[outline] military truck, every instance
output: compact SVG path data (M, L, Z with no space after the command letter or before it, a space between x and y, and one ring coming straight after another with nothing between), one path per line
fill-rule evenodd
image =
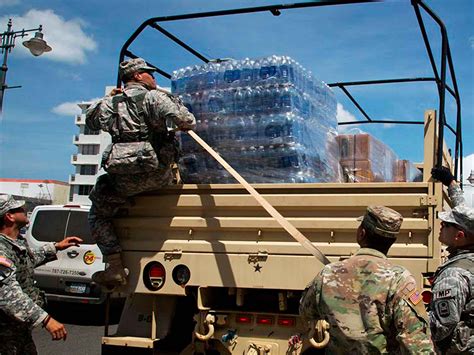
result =
M111 335L107 324L102 342L102 354L178 353L187 354L295 354L316 352L323 344L326 333L321 327L306 323L298 316L299 299L304 289L322 267L322 263L291 237L240 184L218 184L198 185L184 184L137 196L130 205L121 210L114 222L123 247L124 263L130 271L126 304L116 333ZM332 261L347 258L359 248L354 237L359 224L357 219L369 205L384 205L396 209L404 216L400 235L388 254L392 261L409 269L415 276L423 293L423 301L428 304L430 299L430 278L442 261L442 247L438 240L439 222L436 214L451 204L440 182L431 181L430 172L434 166L446 165L456 173L461 166L462 148L460 102L446 31L441 21L421 0L413 0L412 4L418 21L434 73L433 78L409 78L333 83L328 86L340 88L351 98L370 123L424 124L424 162L417 165L424 175L421 182L257 184L252 186L314 245ZM372 120L346 89L352 85L372 85L414 82L433 81L439 89L439 109L426 111L420 121L392 121ZM161 22L263 12L270 12L275 16L295 8L309 8L340 3L335 1L315 2L278 5L152 18L144 22L123 45L119 61L137 56L128 49L145 28L151 27L205 62L210 60L160 26ZM436 67L421 13L421 9L438 23L442 34L441 71ZM456 125L452 128L445 116L445 93L453 96L457 105ZM445 126L455 135L454 161L444 141ZM448 69L452 79L452 88L445 82ZM170 78L168 73L150 63L163 76ZM364 1L343 1L350 4Z

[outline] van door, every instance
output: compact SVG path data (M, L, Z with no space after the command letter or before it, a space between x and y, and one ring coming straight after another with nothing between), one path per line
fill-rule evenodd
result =
M63 274L59 280L60 284L66 294L77 296L91 297L92 298L99 297L100 289L91 284L91 278L94 273L98 271L104 270L104 266L101 252L92 237L89 228L88 219L88 210L84 209L71 209L69 215L65 232L65 236L77 236L83 239L83 243L78 247L71 247L66 250L58 252L58 257L60 261L60 267Z
M69 217L69 210L38 209L32 216L32 224L28 232L30 235L28 242L32 248L38 247L46 242L58 242L64 239L64 235ZM42 289L47 293L56 292L58 288L58 276L60 272L60 260L56 260L35 268L35 278Z

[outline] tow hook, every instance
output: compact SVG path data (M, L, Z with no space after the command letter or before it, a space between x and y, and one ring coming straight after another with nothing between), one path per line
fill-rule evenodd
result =
M196 338L201 341L206 341L210 339L214 334L214 330L215 316L211 314L208 314L203 322L203 326L207 326L208 330L207 334L203 335L198 332L199 326L199 320L196 325L194 333Z
M328 330L329 330L330 326L328 322L324 320L317 320L314 326L312 326L310 330L308 335L310 344L315 348L320 349L326 347L329 341L330 337ZM316 335L316 340L315 338Z

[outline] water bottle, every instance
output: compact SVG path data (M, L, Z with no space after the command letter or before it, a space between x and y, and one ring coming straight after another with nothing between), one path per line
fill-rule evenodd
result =
M242 104L243 108L242 109L242 113L248 115L252 115L256 113L253 106L254 102L253 101L254 90L249 86L247 86L241 89L242 95Z
M271 113L273 109L274 105L274 92L272 87L268 86L262 88L261 93L261 98L262 112Z
M207 108L210 114L212 115L223 111L224 105L223 101L222 90L216 90L214 91L209 93L209 97L207 105Z
M223 72L224 77L223 77L225 88L230 87L232 83L234 80L234 62L233 60L229 60L229 61L224 62L224 74Z
M253 74L252 75L252 84L255 85L259 85L260 83L260 71L262 59L257 59L253 61L252 70Z
M278 82L281 84L286 84L290 82L290 76L289 78L290 72L290 67L288 57L282 55L279 59L279 66L278 70L279 78Z
M260 65L259 78L259 82L262 86L263 85L265 84L267 79L270 77L271 67L271 62L269 57L266 57L261 60Z
M242 115L246 112L245 101L245 93L246 89L244 88L239 88L235 91L234 98L234 102L235 114L238 115Z
M223 109L222 113L226 115L234 115L235 113L235 101L234 99L235 89L229 88L227 89L222 90L223 104Z
M252 88L251 95L252 93L250 101L251 105L250 112L254 112L256 114L261 113L263 108L262 101L262 88L259 86Z
M253 85L253 67L254 61L250 60L249 58L245 58L242 63L241 65L240 84L241 87L248 87L252 85Z

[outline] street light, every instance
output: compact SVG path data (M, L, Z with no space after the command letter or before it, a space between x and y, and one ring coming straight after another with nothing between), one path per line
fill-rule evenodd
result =
M18 37L22 37L28 36L28 32L36 31L34 38L23 42L23 45L29 49L33 56L38 56L53 49L43 40L42 25L34 29L15 31L12 30L12 20L9 19L6 31L0 34L1 44L0 48L1 48L3 55L3 63L0 69L0 116L2 112L4 93L6 89L18 88L22 86L18 86L10 87L5 84L6 78L6 73L8 69L7 64L7 59L8 55L15 46L15 39Z

